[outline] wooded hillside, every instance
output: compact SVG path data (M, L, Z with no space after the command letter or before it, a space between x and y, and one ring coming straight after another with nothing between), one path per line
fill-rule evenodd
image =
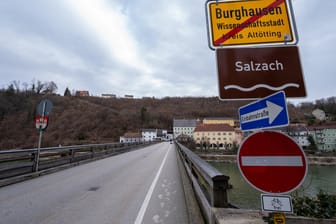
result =
M86 97L65 96L51 95L44 95L33 93L24 93L10 92L4 90L0 92L0 150L19 148L32 148L37 147L38 137L38 132L35 127L36 107L41 100L47 98L53 102L53 107L49 117L49 127L43 132L42 147L79 144L115 142L118 141L120 136L129 131L134 132L139 132L143 128L156 128L172 130L173 118L201 119L205 117L230 117L238 119L238 108L250 102L248 101L221 101L216 97L205 98L181 97L168 97L161 99L147 98L137 99ZM312 109L317 105L309 103L297 108L293 105L288 105L289 115L292 122L307 122L307 114L311 114Z

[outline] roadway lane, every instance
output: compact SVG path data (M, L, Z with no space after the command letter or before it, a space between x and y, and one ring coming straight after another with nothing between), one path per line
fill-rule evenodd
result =
M0 223L24 224L58 224L65 223L96 224L159 223L188 223L184 194L178 169L177 170L176 152L173 144L161 143L146 148L93 162L20 183L0 188Z

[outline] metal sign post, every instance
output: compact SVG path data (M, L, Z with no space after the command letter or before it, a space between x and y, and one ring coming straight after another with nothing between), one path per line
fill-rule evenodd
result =
M42 138L42 134L43 132L40 128L39 133L39 138L37 152L36 162L35 171L36 173L38 170L39 163L40 151ZM43 104L42 115L42 117L45 113L46 104L48 103L44 102Z
M37 152L36 163L35 168L35 172L39 171L38 170L39 163L40 151L41 143L42 139L42 135L43 131L41 129L39 132L39 138Z
M52 104L50 100L47 99L40 102L37 109L38 112L41 117L38 117L38 119L36 119L36 128L38 129L39 133L39 138L38 142L37 153L35 163L35 170L33 171L37 172L39 168L40 149L41 148L42 136L43 130L45 130L47 126L48 122L47 114L48 116L50 112L52 107Z

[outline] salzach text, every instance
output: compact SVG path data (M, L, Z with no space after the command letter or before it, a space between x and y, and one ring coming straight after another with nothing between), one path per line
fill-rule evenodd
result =
M249 72L254 71L258 72L267 71L282 71L284 70L284 66L283 63L282 63L277 60L275 60L275 61L267 63L265 62L261 62L263 63L251 61L249 63L245 63L241 61L236 61L235 64L235 71L240 72Z

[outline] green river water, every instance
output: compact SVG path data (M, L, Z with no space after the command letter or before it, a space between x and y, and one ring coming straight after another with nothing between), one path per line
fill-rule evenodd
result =
M238 166L234 163L212 162L208 162L210 164L224 174L230 177L229 183L234 187L228 191L229 202L234 205L240 208L261 209L261 202L260 204L261 197L261 192L255 189L247 183L240 173ZM302 195L313 196L317 194L321 190L332 194L336 194L336 166L320 166L312 165L308 167L308 173L302 185L295 191L290 193L291 195L296 194Z

